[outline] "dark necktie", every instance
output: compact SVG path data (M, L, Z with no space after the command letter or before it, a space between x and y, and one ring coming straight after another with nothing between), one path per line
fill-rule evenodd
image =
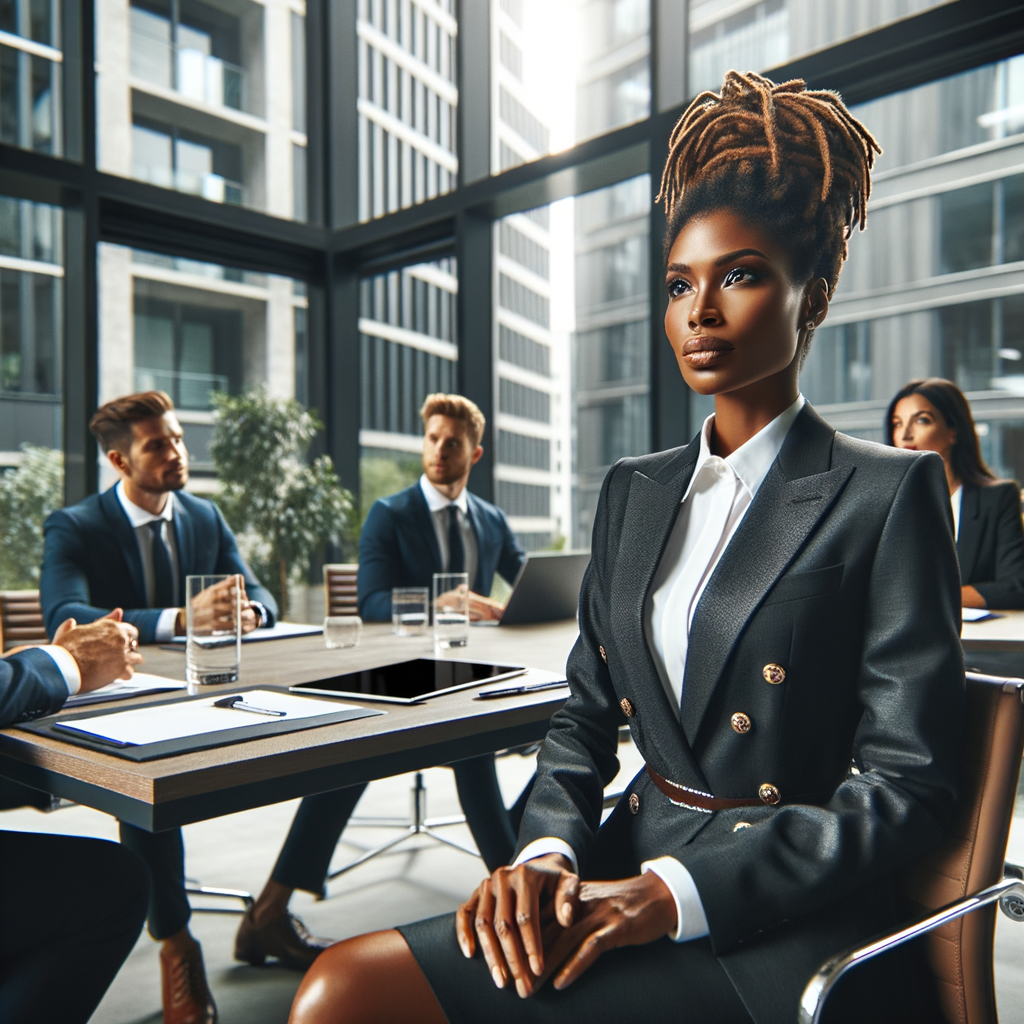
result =
M449 562L448 567L449 573L460 573L465 572L465 553L461 531L458 518L458 509L456 505L452 504L448 506L449 512L448 537Z
M169 550L163 538L162 531L163 519L148 523L152 538L151 550L154 580L154 596L153 607L158 608L175 607L173 571Z

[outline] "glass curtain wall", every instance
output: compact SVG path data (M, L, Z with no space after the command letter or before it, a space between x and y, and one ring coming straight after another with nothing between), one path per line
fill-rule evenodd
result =
M243 206L291 219L305 219L307 212L305 94L305 20L302 0L97 0L96 15L98 144L100 169L219 202Z
M732 68L760 70L778 66L796 58L911 15L950 0L889 0L881 4L866 0L706 0L691 0L689 7L689 91L691 96L708 89L718 91L725 73Z
M647 175L502 220L495 225L496 306L494 324L498 382L496 498L527 551L555 547L588 548L599 491L605 473L618 458L649 451L649 326L648 269L650 180Z
M63 59L58 0L4 0L0 5L0 142L55 155L62 154L61 68Z
M1024 478L1024 173L1024 57L1017 57L854 108L886 150L878 162L866 233L853 236L850 256L824 329L818 332L803 374L804 393L836 427L881 441L883 413L892 394L910 378L937 375L954 380L968 395L979 427L984 455L997 474Z
M571 3L551 3L544 0L491 0L492 96L491 168L494 174L645 117L650 113L650 0L581 0Z
M359 318L361 378L360 481L362 518L376 499L398 492L416 481L422 473L421 455L423 431L419 411L428 393L457 391L457 342L456 301L458 282L456 262L452 257L368 277L361 280Z
M456 140L456 115L458 100L455 66L456 25L454 0L358 0L358 88L359 220L368 220L449 192L456 186L458 167Z
M105 243L100 245L100 403L137 391L154 389L166 391L175 403L191 458L190 491L216 491L215 469L209 452L215 423L213 397L215 393L237 394L263 386L273 397L306 399L305 354L307 301L304 283L285 276L254 273L214 264L176 258ZM112 469L100 456L100 490L116 482Z

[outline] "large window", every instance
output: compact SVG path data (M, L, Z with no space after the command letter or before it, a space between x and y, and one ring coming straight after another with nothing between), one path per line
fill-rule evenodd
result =
M648 265L650 181L646 175L613 186L500 220L495 227L495 259L498 284L495 318L498 388L496 498L527 550L561 546L589 548L593 517L603 476L617 459L650 450Z
M410 485L421 475L422 427L419 411L428 393L456 391L457 349L456 300L458 285L455 259L448 258L429 263L414 265L361 280L359 312L362 423L359 435L362 506L364 516L373 501Z
M1024 57L1019 57L861 106L854 111L873 131L885 151L879 161L866 233L853 236L850 257L824 328L818 332L803 375L805 393L837 427L881 440L882 417L891 395L910 378L937 375L953 379L968 394L981 433L984 452L998 473L1024 478L1024 173Z
M706 89L718 90L726 71L733 69L760 71L781 65L793 59L950 0L895 0L882 4L861 0L691 0L689 7L689 34L690 48L689 83L691 96Z
M553 4L544 0L491 0L492 72L492 172L497 173L647 116L650 111L650 24L648 0L582 0L578 3Z
M247 272L211 263L180 259L103 243L100 248L101 297L100 380L99 403L136 391L156 389L166 391L175 403L192 460L192 489L203 490L213 487L214 468L209 452L214 426L213 396L217 393L236 394L261 386L277 397L305 399L306 369L304 365L306 298L304 285L288 277ZM114 482L110 469L101 458L101 486Z
M287 218L304 219L307 215L304 29L304 6L285 0L97 0L98 103L99 162L102 169L218 202L250 207Z
M62 385L61 340L63 332L63 216L58 208L0 197L0 466L18 465L25 444L52 449L62 449Z
M450 191L456 184L458 165L455 130L458 99L455 69L455 40L457 29L454 13L454 0L358 0L359 219L365 221Z
M0 5L0 140L11 145L53 154L61 154L61 67L63 58L60 36L59 4L54 0L4 0Z

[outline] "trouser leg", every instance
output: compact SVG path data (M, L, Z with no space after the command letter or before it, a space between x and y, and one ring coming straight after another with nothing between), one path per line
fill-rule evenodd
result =
M368 785L363 783L304 798L301 802L271 875L273 881L292 889L301 889L317 895L322 890L334 851L357 803Z
M87 838L1 832L0 837L0 907L4 908L0 931L0 1020L29 1024L86 1024L140 934L148 903L149 881L145 865L133 854L113 843Z
M121 821L120 826L120 843L142 858L149 868L151 879L148 919L148 930L155 940L161 941L174 935L186 927L192 913L185 889L184 847L181 829L151 833Z
M515 846L516 836L498 784L493 753L455 762L451 766L455 774L459 798L470 830L488 870L493 872L497 867L508 864Z

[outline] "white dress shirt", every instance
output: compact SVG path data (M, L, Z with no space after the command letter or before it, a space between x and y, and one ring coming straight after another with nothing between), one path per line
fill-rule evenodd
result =
M423 473L420 478L420 487L432 516L436 535L441 553L443 572L449 571L450 555L448 548L449 507L454 505L458 510L459 527L462 538L465 557L464 567L468 575L470 589L474 586L478 563L478 553L477 540L468 516L468 497L466 488L462 489L457 497L453 500L440 492Z
M954 526L954 539L958 541L962 506L963 488L961 483L952 493L950 497Z
M152 543L153 539L149 524L153 522L161 522L161 535L169 554L175 591L174 606L163 609L157 621L155 636L156 642L166 642L173 639L176 620L182 597L177 594L178 584L178 556L173 521L175 498L173 492L169 492L163 510L157 516L130 501L124 493L123 482L119 481L115 486L115 493L134 530L142 567L148 607L153 608L155 596L155 575L153 565Z
M644 607L644 632L661 681L672 705L679 708L685 684L684 676L689 634L696 606L707 584L777 456L788 432L806 400L800 394L795 402L728 457L721 458L711 453L710 443L713 414L704 421L697 461ZM642 863L641 872L655 872L671 891L677 909L677 926L672 938L679 943L708 935L708 927L700 896L687 868L673 856L663 856ZM555 837L546 837L528 845L514 863L553 852L564 854L578 871L578 860L570 845Z

